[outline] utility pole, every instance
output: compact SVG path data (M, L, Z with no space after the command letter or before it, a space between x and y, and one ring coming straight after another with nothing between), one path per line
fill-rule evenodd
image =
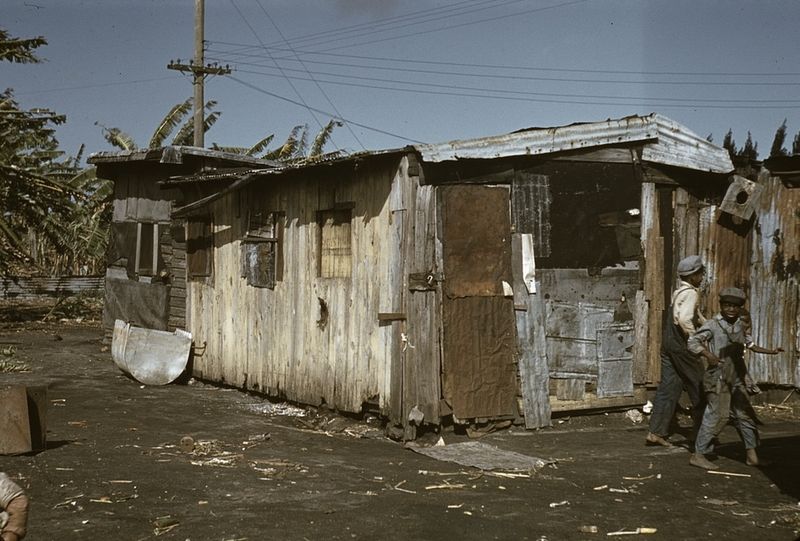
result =
M204 66L204 0L195 0L195 50L194 59L187 64L171 61L166 68L184 72L191 72L193 76L193 129L193 146L204 148L204 80L207 75L225 75L231 72L230 68L209 64Z

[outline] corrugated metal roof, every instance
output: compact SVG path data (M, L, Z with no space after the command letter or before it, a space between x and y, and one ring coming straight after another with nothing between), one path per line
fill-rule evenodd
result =
M387 149L389 150L367 151L346 155L335 153L325 155L315 159L292 163L274 162L274 167L268 168L248 168L228 169L217 171L202 172L194 175L177 176L161 182L162 185L169 186L197 182L232 180L253 174L258 176L277 175L294 170L333 165L336 164L357 161L361 159L394 154L408 151L408 149Z
M421 144L413 146L422 156L423 162L438 162L463 159L488 159L528 155L543 155L606 146L640 143L644 145L643 160L651 162L716 173L730 173L734 168L726 150L707 141L676 122L655 113L645 117L635 116L590 123L581 123L558 127L533 128L503 135L467 140L458 140L440 144Z
M142 161L156 161L160 163L183 164L183 156L203 157L222 162L240 165L257 165L265 167L276 167L282 165L274 160L266 160L246 155L189 146L168 146L155 149L140 149L129 151L104 151L92 154L86 161L91 164L107 164Z

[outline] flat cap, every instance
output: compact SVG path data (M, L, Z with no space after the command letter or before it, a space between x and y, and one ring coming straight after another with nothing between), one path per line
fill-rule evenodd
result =
M726 287L721 290L719 296L721 302L725 302L740 306L742 306L745 304L746 296L745 292L739 288L733 287Z
M678 264L677 269L678 276L688 276L704 268L704 265L699 255L690 255L681 260Z

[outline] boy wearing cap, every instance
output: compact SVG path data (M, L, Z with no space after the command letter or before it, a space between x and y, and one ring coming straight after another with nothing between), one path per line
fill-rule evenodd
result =
M688 341L689 350L704 357L708 363L704 378L704 387L706 395L706 406L695 444L695 450L690 459L690 464L702 468L711 470L719 468L704 456L713 452L713 440L722 430L730 417L734 423L746 448L746 463L751 466L763 465L759 460L756 450L758 442L758 432L755 421L749 413L751 408L745 386L744 347L754 352L773 355L782 352L782 348L768 349L755 345L747 328L740 318L746 298L745 293L739 288L727 287L720 292L720 312L702 326Z
M705 275L705 269L701 258L695 254L682 259L678 264L677 271L681 279L679 287L673 292L670 313L672 317L666 319L662 337L661 358L661 380L657 389L646 442L650 445L672 446L668 439L669 427L682 392L685 389L692 404L692 416L695 433L698 428L702 417L704 404L701 389L704 368L701 360L687 349L687 340L705 320L699 309L699 287Z

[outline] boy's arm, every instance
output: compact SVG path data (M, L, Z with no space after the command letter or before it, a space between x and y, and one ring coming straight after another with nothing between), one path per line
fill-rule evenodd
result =
M766 348L750 343L747 347L752 351L756 353L766 354L770 355L774 355L786 351L782 347L778 347L773 349Z
M720 361L719 357L709 350L706 345L712 337L712 331L704 324L697 332L688 338L687 343L687 347L691 352L704 357L708 362L710 366L716 366Z

